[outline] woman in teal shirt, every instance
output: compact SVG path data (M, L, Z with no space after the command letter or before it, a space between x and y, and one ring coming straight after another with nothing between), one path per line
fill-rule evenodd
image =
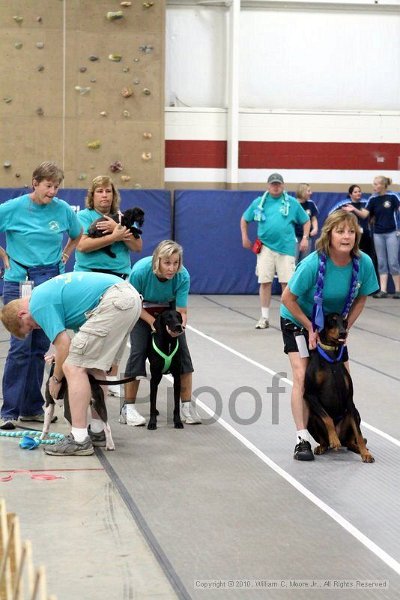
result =
M168 308L175 308L182 316L183 327L186 327L188 297L190 285L190 275L182 263L182 247L174 241L164 239L155 249L152 256L146 257L140 260L133 266L129 280L143 298L143 310L140 318L131 332L131 349L125 372L126 377L136 377L135 380L125 385L125 404L122 409L120 422L132 426L145 425L145 418L135 409L135 404L139 383L138 377L146 377L146 366L147 350L151 336L156 314ZM193 367L184 332L179 337L181 352L181 419L188 424L202 423L191 400L192 392L192 377Z
M78 218L83 227L83 234L77 248L74 270L81 271L90 271L110 273L117 275L125 279L129 275L131 268L130 251L139 253L142 249L142 238L136 239L127 228L119 225L108 215L118 213L120 202L120 195L111 178L107 176L98 176L93 181L88 191L85 202L86 208L78 213ZM99 238L92 238L87 235L90 225L102 216L106 219L98 223L97 228L103 231L105 235ZM115 258L102 250L109 245Z
M288 354L292 370L293 387L292 392L292 412L296 427L296 444L294 458L298 460L314 460L307 430L308 410L303 397L305 372L309 359L299 352L299 336L303 335L310 349L315 349L318 338L318 329L323 328L323 315L335 312L348 317L349 330L363 310L367 296L375 292L379 287L373 264L371 258L359 250L361 232L355 215L340 209L328 216L322 228L321 235L316 244L316 250L300 262L282 295L281 313L281 326L284 343L284 352ZM344 356L348 360L347 348Z
M0 230L6 233L6 246L9 268L5 268L3 296L4 305L22 295L22 284L27 280L32 281L36 286L64 271L64 265L80 239L81 227L74 211L66 202L56 197L61 182L64 176L62 170L53 162L44 162L35 169L32 176L32 192L6 202L0 206ZM48 350L50 341L42 330L34 330L23 341L12 335L3 375L3 401L0 424L0 429L14 429L18 418L25 421L43 421L43 408L44 400L41 390L44 371L44 355ZM64 233L70 237L63 248ZM29 291L29 285L23 288Z

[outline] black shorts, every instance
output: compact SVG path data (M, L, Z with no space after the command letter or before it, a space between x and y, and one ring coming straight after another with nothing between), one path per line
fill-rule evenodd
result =
M307 346L308 348L308 331L304 328L287 319L281 317L281 328L284 345L284 353L288 354L294 352L299 352L298 347L296 341L296 334L303 334L305 338ZM349 360L347 347L345 345L342 359L345 362Z

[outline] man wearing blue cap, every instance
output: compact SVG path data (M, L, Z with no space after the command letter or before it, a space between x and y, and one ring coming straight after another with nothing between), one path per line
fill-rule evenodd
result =
M308 246L308 241L311 224L307 214L296 199L285 192L283 176L278 173L273 173L268 178L266 192L255 199L243 214L240 222L243 248L252 249L253 245L248 236L248 223L252 221L257 222L257 236L261 243L257 255L256 273L260 286L259 290L261 309L261 316L256 325L256 329L265 329L269 327L269 310L271 299L272 282L276 272L283 291L295 267L295 255L296 247L295 224L303 225L303 237L300 243L300 251L305 251Z

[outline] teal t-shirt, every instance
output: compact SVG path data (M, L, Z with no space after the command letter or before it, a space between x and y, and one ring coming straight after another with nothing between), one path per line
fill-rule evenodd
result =
M129 249L124 242L119 241L109 245L116 258L110 256L102 249L91 252L81 252L77 250L75 253L75 260L74 271L90 271L92 268L110 270L122 274L129 274L131 269L130 254ZM78 218L83 228L83 234L87 234L90 226L95 220L103 216L95 210L89 209L84 209L78 213Z
M328 256L327 258L323 292L323 314L336 313L342 314L349 291L352 275L352 260L347 266L336 266ZM311 318L314 302L314 297L316 290L316 283L319 266L319 254L315 251L301 261L296 268L288 283L290 291L297 296L297 301L300 307L307 317ZM360 252L357 296L366 296L376 291L379 287L374 267L371 258L364 253ZM282 303L280 309L280 316L297 324L301 325Z
M34 288L29 303L29 309L32 317L43 330L52 343L58 334L67 329L78 330L87 319L86 313L98 305L101 297L108 288L122 281L118 276L103 273L71 272L53 278Z
M65 201L54 197L50 203L46 205L35 204L28 194L9 200L0 206L0 231L6 233L6 249L10 259L10 269L5 270L5 280L17 282L26 279L26 270L14 262L14 259L27 267L46 266L59 264L60 270L64 270L64 266L61 260L63 237L65 233L73 239L79 236L81 230L81 226L75 213Z
M257 235L264 245L273 251L286 255L295 256L296 240L294 228L296 224L302 225L308 221L309 217L296 199L287 194L283 194L278 198L274 198L267 193L261 212L262 214L262 220L258 221ZM243 214L243 219L247 222L254 221L261 201L261 196L253 201ZM283 206L286 199L287 207Z
M143 297L143 299L149 302L160 303L175 302L176 307L187 308L190 285L190 277L188 272L185 267L182 267L171 280L160 281L153 272L152 267L152 256L141 259L135 263L130 274L129 281Z

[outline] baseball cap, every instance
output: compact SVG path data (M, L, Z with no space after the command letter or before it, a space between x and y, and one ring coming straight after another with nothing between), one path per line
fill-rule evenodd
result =
M268 178L267 183L270 184L275 183L279 183L283 184L284 182L282 175L281 175L278 173L272 173Z

